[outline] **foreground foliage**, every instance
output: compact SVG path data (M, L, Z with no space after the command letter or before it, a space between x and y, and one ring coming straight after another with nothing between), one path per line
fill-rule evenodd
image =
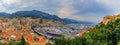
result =
M24 38L23 35L20 42L12 41L10 41L9 45L26 45L26 43Z
M80 37L75 38L70 40L70 39L61 38L59 39L55 39L55 41L56 45L120 45L120 19L118 19L114 22L109 22L109 23L105 25L101 23L100 25L95 27L91 29L90 28L90 32Z

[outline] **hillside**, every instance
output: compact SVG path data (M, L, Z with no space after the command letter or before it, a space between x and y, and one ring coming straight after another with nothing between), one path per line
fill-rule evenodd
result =
M83 35L74 39L70 39L72 40L64 38L59 39L55 39L56 43L56 45L66 45L64 44L71 45L120 45L120 19L118 17L119 15L115 16L114 18L114 16L110 16L110 18L105 18L107 17L105 16L103 20L104 22L106 19L108 20L104 23L101 23L95 27L94 27L90 29ZM117 19L114 19L115 18Z
M102 23L105 24L107 24L109 22L115 22L115 20L120 19L120 14L116 15L110 16L105 16L103 19Z
M70 24L73 23L76 24L76 23L83 24L94 24L92 22L82 21L78 21L73 19L65 18L64 17L63 21ZM70 22L71 22L72 23L70 23Z
M10 14L6 13L2 12L4 13L0 13L0 17L6 17L13 18L18 17L16 18L26 17L39 18L47 19L50 20L63 22L69 24L74 23L78 23L83 24L83 22L86 23L93 24L91 22L79 21L78 21L71 19L67 19L69 18L65 19L67 18L63 19L58 17L59 16L49 14L41 11L35 10L31 10L33 11L18 11L14 13Z
M39 18L47 19L52 20L58 21L62 21L63 20L58 17L54 15L50 15L50 14L39 11L35 10L31 10L33 11L19 11L12 14L14 18L15 17L26 17Z
M0 17L9 17L10 14L2 12L0 13Z

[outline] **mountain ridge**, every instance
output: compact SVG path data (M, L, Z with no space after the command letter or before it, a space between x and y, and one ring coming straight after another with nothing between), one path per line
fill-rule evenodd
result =
M51 14L40 11L36 10L32 10L30 11L17 11L14 13L9 14L9 13L2 12L0 13L0 17L6 17L13 18L18 17L16 18L22 17L26 17L39 18L47 19L55 21L59 21L69 24L73 23L77 23L84 24L82 23L88 24L92 24L92 22L79 21L67 18L63 18L63 19L55 15L51 15Z

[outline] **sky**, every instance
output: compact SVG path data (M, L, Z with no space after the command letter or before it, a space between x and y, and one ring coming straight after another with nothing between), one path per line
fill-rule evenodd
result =
M119 14L120 12L120 0L0 0L0 12L2 12L13 13L17 11L32 10L37 10L48 13L50 14L59 16L61 18L67 18L83 21L87 21L95 23L97 23L101 22L104 16L108 15L112 15Z

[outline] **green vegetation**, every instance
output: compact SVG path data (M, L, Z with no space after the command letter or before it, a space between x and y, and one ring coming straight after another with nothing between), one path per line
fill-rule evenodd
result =
M3 45L1 42L0 45Z
M2 31L3 30L0 30L0 34Z
M55 39L55 41L56 45L120 45L120 19L118 19L114 22L109 22L108 24L104 25L105 24L100 24L100 26L97 26L91 29L90 28L90 32L80 37L75 38L70 40L70 39L61 38L59 39Z
M9 45L21 45L21 43L20 42L10 41Z
M26 45L26 43L24 37L22 35L21 42L20 41L21 45Z
M12 41L10 41L9 45L26 45L25 38L24 40L23 35L20 42Z

